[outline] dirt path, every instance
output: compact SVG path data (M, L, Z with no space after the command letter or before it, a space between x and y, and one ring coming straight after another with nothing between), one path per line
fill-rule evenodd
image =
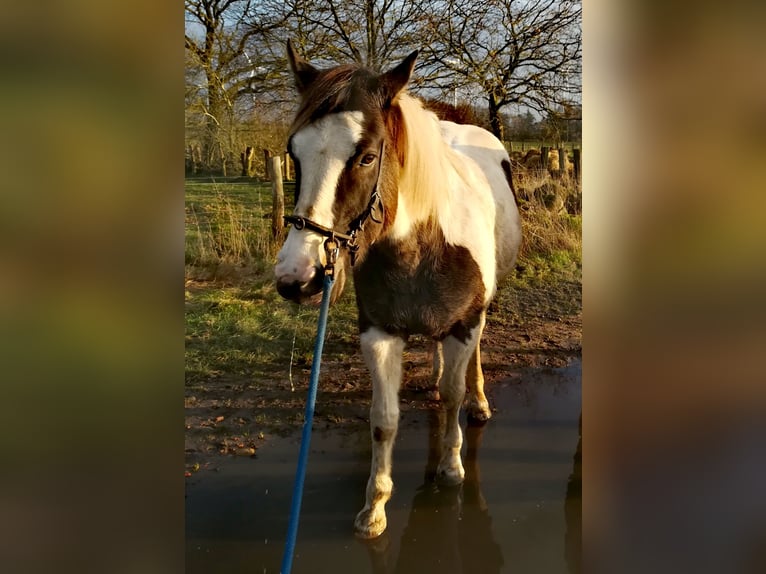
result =
M294 393L285 380L261 380L254 383L251 379L221 377L208 384L204 393L187 393L185 404L186 418L186 459L188 472L214 467L220 456L251 455L268 442L269 436L290 434L300 429L302 424L310 365L293 366ZM554 279L501 292L490 310L482 344L483 366L488 396L491 404L493 382L547 368L564 366L581 355L581 285L579 277ZM332 340L327 340L325 348L316 406L315 427L334 426L351 430L368 424L368 413L371 396L369 378L357 345L352 353L346 348L339 352ZM404 353L404 382L401 395L401 410L438 408L438 402L429 399L431 359L431 343L421 338L413 338Z

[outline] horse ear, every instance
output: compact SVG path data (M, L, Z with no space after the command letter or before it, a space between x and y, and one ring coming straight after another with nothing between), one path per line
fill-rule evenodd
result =
M400 63L397 66L381 75L379 79L379 84L384 97L387 104L391 102L404 88L407 84L411 76L419 51L415 50Z
M309 86L319 74L319 70L317 69L299 55L295 50L290 39L287 40L287 54L290 67L293 73L297 89L300 94L304 93Z

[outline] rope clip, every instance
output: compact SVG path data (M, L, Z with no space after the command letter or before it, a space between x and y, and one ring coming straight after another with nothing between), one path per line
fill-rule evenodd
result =
M333 279L335 265L337 261L340 246L333 233L324 243L327 259L327 263L325 266L325 276L329 276Z

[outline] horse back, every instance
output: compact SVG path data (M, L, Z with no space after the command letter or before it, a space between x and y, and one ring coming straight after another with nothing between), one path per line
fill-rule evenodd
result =
M495 136L486 130L474 125L440 121L443 139L453 150L474 164L486 177L495 207L495 240L497 277L499 281L508 275L514 267L521 241L521 224L512 180L510 159L504 146ZM474 189L473 193L482 193L481 189Z

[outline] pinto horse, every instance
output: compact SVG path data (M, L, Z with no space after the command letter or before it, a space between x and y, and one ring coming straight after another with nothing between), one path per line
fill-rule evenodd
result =
M406 90L418 51L382 75L354 64L320 70L301 58L288 41L288 58L301 99L287 144L296 167L296 202L294 214L285 218L293 224L278 255L275 270L277 290L285 298L300 303L319 303L327 260L339 251L325 248L328 240L341 247L334 269L336 280L331 302L340 296L348 272L353 272L362 353L372 379L373 394L370 415L372 459L365 504L354 521L357 536L374 539L386 529L385 505L392 493L391 458L399 417L398 394L402 381L402 354L409 334L422 334L437 341L434 364L446 421L436 479L448 484L461 484L465 474L460 455L462 436L458 416L468 386L468 415L486 421L491 415L483 387L479 345L487 310L500 280L513 269L521 240L521 226L513 188L509 158L501 142L483 128L441 121Z

